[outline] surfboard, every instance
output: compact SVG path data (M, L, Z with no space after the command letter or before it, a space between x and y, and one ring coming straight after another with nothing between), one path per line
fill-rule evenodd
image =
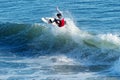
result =
M54 18L50 17L44 17L40 19L45 23L50 24L52 24L53 26L57 26L58 25L54 22L52 21L54 21ZM52 22L53 22L54 23L50 23ZM51 22L49 21L51 20Z

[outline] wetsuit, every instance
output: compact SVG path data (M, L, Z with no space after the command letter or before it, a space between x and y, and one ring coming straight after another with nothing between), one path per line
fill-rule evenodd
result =
M63 27L65 25L65 21L63 17L62 19L56 19L54 20L59 27Z

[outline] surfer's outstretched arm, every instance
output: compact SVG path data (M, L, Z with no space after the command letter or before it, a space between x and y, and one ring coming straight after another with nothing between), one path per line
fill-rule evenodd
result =
M58 13L62 14L62 13L57 6L56 9L58 12Z

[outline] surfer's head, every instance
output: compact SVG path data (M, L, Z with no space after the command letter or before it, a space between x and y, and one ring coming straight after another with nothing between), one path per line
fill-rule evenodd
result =
M62 16L61 13L58 13L57 16L59 18L63 17Z

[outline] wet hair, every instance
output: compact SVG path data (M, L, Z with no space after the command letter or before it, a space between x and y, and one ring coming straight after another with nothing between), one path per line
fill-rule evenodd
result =
M58 13L57 16L62 16L61 13Z

